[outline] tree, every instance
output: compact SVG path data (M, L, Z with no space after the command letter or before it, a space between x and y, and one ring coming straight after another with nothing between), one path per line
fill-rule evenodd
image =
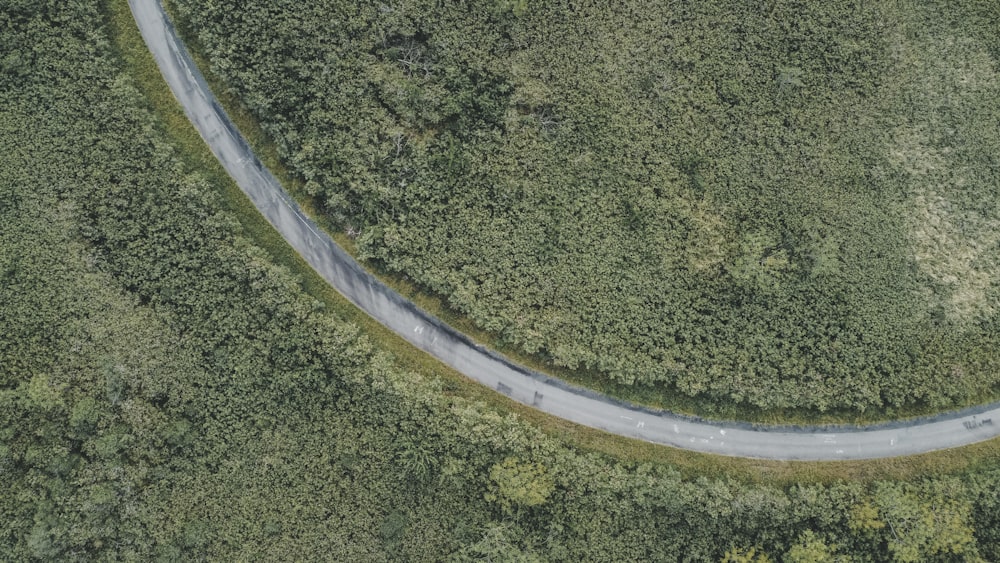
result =
M732 548L726 551L720 563L770 563L772 561L768 555L755 546L748 548Z
M485 496L486 500L499 503L502 509L508 513L515 512L522 508L529 508L539 506L545 503L555 488L554 480L545 467L538 463L522 462L516 457L508 457L503 461L492 466L489 474L491 485Z
M800 534L796 543L786 554L784 560L789 563L834 563L839 560L835 553L835 546L828 545L821 537L811 530L807 530Z
M932 490L922 490L899 483L882 483L877 489L871 505L878 506L878 519L874 518L867 504L852 512L852 517L849 523L853 529L866 530L880 530L895 561L906 563L938 559L947 556L957 556L976 557L976 552L973 531L968 522L971 506Z
M480 539L452 556L449 560L455 563L477 562L498 563L539 563L543 560L533 553L524 551L511 541L513 530L511 523L490 524L484 531Z

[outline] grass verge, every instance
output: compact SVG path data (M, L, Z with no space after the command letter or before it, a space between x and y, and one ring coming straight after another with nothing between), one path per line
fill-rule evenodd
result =
M116 48L129 75L144 94L159 126L187 167L201 172L218 191L225 208L238 218L247 236L268 252L274 262L287 268L300 278L303 289L341 317L358 325L379 348L391 352L400 366L443 381L447 392L486 404L490 408L514 414L575 448L611 455L627 463L664 463L675 467L687 476L724 474L735 480L783 485L807 482L826 482L849 479L910 479L931 474L963 473L1000 462L1000 439L961 448L909 457L853 462L781 462L717 456L686 451L621 437L584 427L539 412L483 387L417 349L360 311L333 289L296 254L258 212L216 160L170 92L135 25L126 0L105 0L104 5ZM294 195L302 196L297 182L281 163L276 149L246 110L210 77L209 82L232 118L265 163ZM379 276L418 304L481 342L492 344L492 339L443 306L438 298L421 293L417 288L394 276ZM532 367L542 367L537 359L523 357L499 346L499 350ZM205 59L197 55L197 43L187 43L201 69L208 69ZM353 246L346 236L340 233L333 238L351 252ZM585 379L566 377L571 380L601 388ZM308 212L316 211L300 198ZM545 370L560 376L558 370Z

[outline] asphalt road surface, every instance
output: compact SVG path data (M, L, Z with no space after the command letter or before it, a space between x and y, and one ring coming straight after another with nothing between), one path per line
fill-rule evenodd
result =
M129 0L135 20L169 87L218 160L277 231L325 279L356 306L411 343L474 380L517 401L557 417L619 435L689 450L732 456L784 460L845 460L899 456L950 448L990 439L1000 434L1000 402L935 416L868 426L770 426L708 421L628 404L515 365L498 354L480 346L417 307L370 275L308 218L256 156L220 106L177 35L158 0Z

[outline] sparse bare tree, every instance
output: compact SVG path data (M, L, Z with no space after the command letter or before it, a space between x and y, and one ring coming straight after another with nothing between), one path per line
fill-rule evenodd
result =
M399 54L398 61L402 67L407 76L412 77L418 74L422 74L423 78L428 78L432 75L433 66L427 55L425 48L418 42L412 39L408 39L403 45L399 47Z
M539 107L531 114L536 119L537 119L543 133L551 133L558 129L560 125L560 121L558 117L555 113L552 107L546 104Z

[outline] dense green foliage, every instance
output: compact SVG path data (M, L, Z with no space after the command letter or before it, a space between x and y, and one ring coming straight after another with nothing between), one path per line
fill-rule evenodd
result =
M171 0L209 54L213 68L263 124L285 159L332 218L358 233L361 254L421 284L510 345L570 368L596 370L616 382L764 408L865 409L913 404L941 407L984 396L997 382L1000 213L997 203L1000 103L1000 3L979 1L862 1L534 2L403 0L380 2Z
M264 560L407 561L709 561L762 553L790 561L810 561L822 556L881 561L927 561L1000 557L998 472L907 483L809 485L780 489L710 478L684 480L668 466L633 466L567 448L520 421L443 393L438 384L404 370L352 326L328 312L245 237L236 219L222 210L215 188L181 164L110 46L105 20L96 2L0 1L0 228L0 561L131 560L135 561Z

